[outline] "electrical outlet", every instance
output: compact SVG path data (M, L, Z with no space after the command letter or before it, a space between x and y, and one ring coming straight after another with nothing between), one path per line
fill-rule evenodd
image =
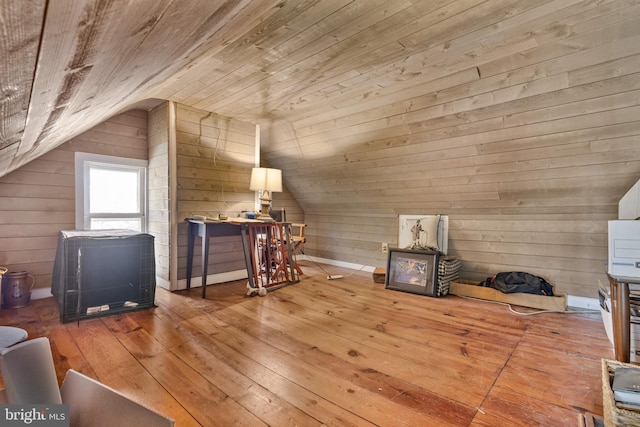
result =
M387 253L389 248L389 246L387 242L382 242L382 244L381 249L383 253Z

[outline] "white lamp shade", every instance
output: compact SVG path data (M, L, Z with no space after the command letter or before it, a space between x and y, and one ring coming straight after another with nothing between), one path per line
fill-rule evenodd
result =
M282 171L278 169L256 167L258 168L252 168L250 184L250 190L258 191L262 191L266 190L269 191L282 192Z

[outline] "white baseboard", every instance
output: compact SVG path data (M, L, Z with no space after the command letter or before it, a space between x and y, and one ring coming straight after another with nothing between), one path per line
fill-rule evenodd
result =
M359 271L373 272L375 269L375 267L369 266L364 266L360 264L351 263L340 261L316 257L305 255L295 255L301 259L308 259L313 262L347 268Z
M171 286L170 281L166 280L167 279L161 278L156 276L156 285L164 289L170 290Z
M598 298L590 298L578 296L567 295L567 306L577 308L588 310L600 311L600 304Z
M208 285L244 279L248 279L247 271L243 269L244 270L239 270L221 273L213 274L208 274L206 281ZM202 287L202 281L201 277L192 277L191 282L191 287ZM186 279L182 279L178 281L177 288L171 290L181 290L186 289Z
M37 288L33 290L31 294L31 299L41 299L53 296L50 288Z

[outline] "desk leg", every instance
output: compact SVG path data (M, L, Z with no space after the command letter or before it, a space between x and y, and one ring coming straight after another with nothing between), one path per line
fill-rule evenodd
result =
M628 283L620 282L611 282L612 302L613 302L612 313L612 317L616 359L621 362L630 363L630 318L629 295L629 287Z
M192 223L188 223L188 242L187 263L187 267L186 288L190 289L191 285L191 281L193 264L194 248L195 240L195 227Z
M254 269L253 264L251 258L251 252L253 247L249 239L249 235L248 231L249 227L247 224L241 224L241 238L245 261L245 265L247 270L248 280L248 284L250 288L255 288L254 275Z
M205 230L204 236L202 238L202 298L206 298L206 288L207 276L209 253L209 233Z

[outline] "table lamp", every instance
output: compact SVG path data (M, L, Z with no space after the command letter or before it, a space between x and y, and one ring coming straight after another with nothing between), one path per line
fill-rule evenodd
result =
M257 167L252 169L250 184L250 190L261 191L261 209L260 216L269 216L269 208L271 204L271 191L282 192L282 170L277 169Z

